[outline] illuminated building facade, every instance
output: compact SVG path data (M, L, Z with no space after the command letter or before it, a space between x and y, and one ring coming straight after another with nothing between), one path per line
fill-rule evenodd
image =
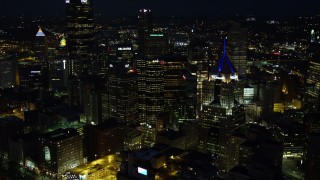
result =
M142 122L146 122L146 84L146 59L144 58L138 58L137 61L138 80L138 103L139 121Z
M124 150L127 151L132 151L141 149L143 144L143 134L139 131L135 129L127 128L126 127L126 131L124 139Z
M40 26L39 29L36 35L34 44L35 62L34 62L36 66L40 66L40 78L39 80L42 87L40 88L47 89L49 86L49 73L48 54L48 48L47 41L46 37L41 28Z
M185 68L185 66L181 57L170 57L166 58L165 58L160 62L163 64L164 72L164 101L166 109L170 109L170 107L179 106L177 100L180 94L185 95L186 83L182 72Z
M196 76L197 80L197 91L196 95L197 99L197 116L199 116L199 114L202 108L203 104L202 99L203 101L203 94L202 90L203 86L203 81L209 79L209 73L208 75L209 65L209 60L208 49L207 45L201 42L191 42L189 51L189 55L188 59L189 69L193 69L190 71Z
M40 160L40 167L41 171L45 172L54 177L59 178L68 170L73 168L82 164L84 160L83 152L83 148L82 137L78 133L76 129L72 129L59 129L55 131L47 133L43 135L39 138L40 148L39 156Z
M68 35L67 43L69 54L69 74L75 76L80 76L91 68L94 44L94 34L93 13L92 4L91 0L66 0L67 12L67 37Z
M137 59L138 83L138 98L139 120L142 123L146 123L151 126L155 127L158 116L164 112L164 61L157 59L143 59Z
M309 68L309 75L307 79L308 88L307 89L306 93L307 103L308 101L307 108L312 112L319 111L320 109L320 83L319 79L320 73L320 62L316 60L312 60L310 63Z
M50 72L49 77L50 85L50 89L56 91L60 90L64 89L62 88L67 86L68 76L68 62L66 59L60 58L56 58L50 61Z
M149 59L146 62L145 78L146 88L145 94L146 100L146 123L152 126L153 127L155 127L157 120L158 119L160 114L164 113L164 72L162 63L158 59L154 60Z
M203 107L199 117L199 152L208 153L219 155L217 161L220 172L228 172L235 164L232 152L235 148L234 140L232 134L245 123L245 119L244 106L239 103L236 99L235 92L235 83L238 79L237 72L228 57L226 49L226 43L225 41L223 55L221 59L210 73L214 88L207 91L210 92L214 92L214 96L208 96L211 101L206 103Z

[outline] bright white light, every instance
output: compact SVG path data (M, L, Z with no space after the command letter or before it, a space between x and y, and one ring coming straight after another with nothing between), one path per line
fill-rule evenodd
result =
M66 69L66 60L63 60L63 68Z
M70 3L70 0L66 0L66 3Z

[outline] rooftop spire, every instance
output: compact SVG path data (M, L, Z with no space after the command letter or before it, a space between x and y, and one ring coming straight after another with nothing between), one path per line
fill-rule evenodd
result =
M235 69L233 65L229 59L227 53L227 48L226 39L228 38L224 38L224 50L223 55L219 63L218 68L218 73L230 74L234 75L235 73Z
M224 55L226 55L226 41L227 37L225 37L224 40Z

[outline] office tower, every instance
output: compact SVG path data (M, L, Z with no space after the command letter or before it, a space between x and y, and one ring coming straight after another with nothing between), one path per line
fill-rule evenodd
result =
M49 73L48 54L48 48L47 41L46 37L41 28L40 26L39 29L36 35L34 44L35 60L35 65L40 66L40 78L39 80L42 87L40 88L44 89L48 89L49 87Z
M237 70L239 75L243 77L246 73L247 69L247 29L245 28L240 27L240 23L231 23L231 28L230 26L228 38L229 42L230 57L234 66Z
M152 126L153 127L155 127L156 123L159 118L159 115L163 113L164 111L164 77L163 64L158 59L154 60L150 59L146 61L145 76L145 83L146 89L145 94L146 102L145 100L146 106L146 123Z
M118 122L122 124L128 125L139 124L138 113L138 92L137 81L138 79L136 70L132 69L126 64L123 62L117 62L110 64L109 71L108 84L109 102L110 118L114 119Z
M203 93L202 97L202 101L204 105L209 105L214 99L214 87L215 87L214 85L215 81L205 80L203 82L202 95Z
M146 38L146 42L144 46L145 50L144 53L145 57L150 58L155 58L167 55L169 51L169 40L166 34L164 33L158 32L154 32L149 34L148 35Z
M182 74L182 78L185 80L186 86L186 94L185 99L186 111L186 115L184 119L182 120L196 120L196 105L197 95L196 97L197 91L197 80L196 76L193 76L189 71L185 70L184 70Z
M92 4L91 0L66 0L67 20L67 46L69 55L68 60L68 73L69 71L68 83L69 105L77 108L84 107L80 103L80 77L85 76L91 73L93 61L94 45L94 28Z
M307 80L306 100L308 103L306 104L306 108L311 112L315 112L320 110L320 83L319 79L320 73L320 62L316 60L312 60L310 63L309 68L309 74Z
M29 90L39 90L43 89L48 86L48 70L47 47L45 34L42 31L40 27L38 31L36 34L34 45L35 58L25 58L19 59L18 64L18 83L17 83L19 86Z
M91 124L98 124L103 122L110 117L108 116L104 116L107 111L108 106L106 106L106 103L108 103L108 99L105 99L105 94L107 93L106 80L98 76L89 76L85 79L82 79L81 83L80 81L80 92L79 97L81 105L81 109L83 110L85 119L84 119L86 123Z
M254 99L255 99L255 88L252 86L248 84L246 84L243 89L243 101L245 105L247 105L252 104Z
M15 75L16 71L15 67L16 65L16 60L10 59L8 59L0 57L0 88L9 88L15 86L16 82Z
M92 63L93 59L94 37L93 11L92 7L93 5L91 0L66 0L67 12L67 37L68 35L67 43L69 54L69 74L75 76L80 77L84 72L85 74L90 70Z
M137 83L138 85L138 106L139 118L139 122L146 122L146 58L140 57L139 57L136 62L137 62L138 81Z
M80 102L82 106L81 109L83 109L85 117L86 123L89 124L97 124L100 122L97 111L99 110L98 103L98 98L97 91L99 88L95 85L97 85L97 81L94 81L92 77L91 76L90 78L85 80L80 83Z
M208 48L206 44L202 42L195 41L190 43L189 55L188 62L188 68L192 73L194 75L197 77L197 108L197 116L199 116L199 112L201 111L203 105L202 98L203 94L202 89L203 85L203 81L209 79L208 75L209 65L209 61Z
M50 72L49 77L50 85L50 89L54 91L59 91L63 90L63 88L67 86L68 80L68 62L66 59L62 58L54 58L56 59L52 59L49 64L50 64Z
M139 11L138 18L138 49L139 55L145 56L145 53L147 41L149 34L153 32L153 19L152 14L150 9L142 9Z
M199 151L201 152L214 154L218 155L217 162L220 172L226 172L236 165L232 152L239 144L234 143L236 139L231 135L245 123L244 107L236 100L235 91L235 81L238 81L237 72L228 57L226 49L226 41L224 44L224 52L221 59L210 73L212 81L214 81L214 89L210 91L215 93L211 103L206 103L203 107L199 117Z
M38 90L42 88L41 77L41 66L38 64L36 64L34 59L24 58L26 59L20 59L18 62L18 73L17 78L18 76L18 83L17 83L20 87L31 90L30 89L34 90L36 89Z
M82 138L75 129L60 129L42 135L39 139L40 148L39 151L40 167L41 171L45 172L50 175L58 179L62 178L62 176L67 170L75 167L82 164L84 160L83 153L83 147Z
M168 110L172 109L179 106L178 103L179 96L185 96L186 90L186 83L184 78L183 77L183 72L182 72L185 68L184 59L181 57L176 56L172 56L163 59L162 62L164 70L164 98L165 108Z

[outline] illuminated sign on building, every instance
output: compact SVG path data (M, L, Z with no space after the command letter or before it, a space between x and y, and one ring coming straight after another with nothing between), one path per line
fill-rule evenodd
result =
M161 34L150 34L150 37L163 37L165 35Z
M148 175L148 173L146 169L138 167L138 173L146 176Z
M119 52L120 51L131 50L133 49L130 47L118 47Z
M42 72L40 71L31 71L32 74L40 74Z

